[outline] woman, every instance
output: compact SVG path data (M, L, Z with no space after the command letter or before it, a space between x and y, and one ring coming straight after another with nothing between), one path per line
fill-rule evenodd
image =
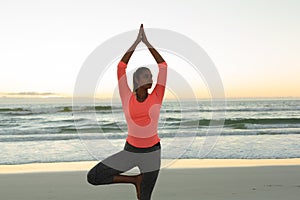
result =
M153 189L157 179L160 168L160 162L161 152L160 139L157 133L159 114L165 90L167 71L167 64L161 56L147 40L142 24L140 28L138 36L135 42L128 50L119 62L117 71L119 91L123 109L127 123L128 129L128 134L125 145L124 150L117 153L105 159L90 170L87 176L88 182L94 185L98 185L118 183L130 183L135 185L138 199L143 200L150 200ZM133 76L133 83L134 87L132 92L127 84L126 69L129 60L137 46L141 41L146 45L158 64L159 70L156 86L150 95L147 90L150 89L153 83L151 71L145 67L141 67L136 70ZM119 175L131 169L136 166L139 167L141 174L133 176Z

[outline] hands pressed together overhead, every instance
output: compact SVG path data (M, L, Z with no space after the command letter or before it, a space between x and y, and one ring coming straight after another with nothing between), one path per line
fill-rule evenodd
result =
M147 39L143 26L143 24L141 24L137 38L130 48L129 48L125 54L122 58L121 60L125 63L127 64L130 58L138 44L142 41L148 48L148 49L158 64L159 63L165 62L163 58L161 56L149 42Z
M143 24L141 24L139 31L138 36L136 40L136 43L138 43L142 41L143 43L147 45L148 43L149 45L149 43L145 34L144 27L143 29Z

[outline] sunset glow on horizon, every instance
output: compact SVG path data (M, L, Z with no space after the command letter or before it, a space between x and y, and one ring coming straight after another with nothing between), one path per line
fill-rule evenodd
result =
M38 1L14 2L5 1L0 3L0 53L1 57L0 62L0 97L35 97L39 98L56 97L72 97L77 76L85 60L97 47L110 38L125 31L137 30L142 22L145 28L157 28L175 31L188 37L201 46L215 64L223 83L226 98L285 97L300 97L300 61L299 57L300 47L300 25L299 1L275 1L267 0L265 1L208 1L172 2L162 1L157 8L158 2L144 2L146 9L139 9L139 1L128 3L119 0L117 8L113 2L102 3L95 1L89 3L68 1L42 2ZM160 52L171 69L178 71L187 81L194 90L194 96L187 95L186 98L210 98L210 93L203 77L193 77L194 73L178 58L166 52ZM116 66L110 66L110 72L98 86L95 92L95 97L104 99L117 98L116 85L117 87ZM148 51L134 53L129 64L131 71L142 63L153 63L154 59ZM166 90L165 99L177 99L171 91ZM132 77L128 77L130 88ZM125 16L122 11L127 11Z

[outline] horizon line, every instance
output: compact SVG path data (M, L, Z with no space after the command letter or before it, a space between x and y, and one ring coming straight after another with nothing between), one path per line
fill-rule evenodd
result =
M6 95L2 96L0 92L0 98L2 99L6 98L17 99L25 98L23 99L73 99L74 97L75 96L63 95L18 95ZM300 98L300 96L226 96L223 98L224 97L218 98L213 98L216 99L275 99L273 98L285 99L292 98L290 99ZM76 98L83 99L88 99L107 100L119 100L119 98L107 98L95 97L93 98L85 96L76 97ZM188 98L181 98L182 100L201 99L213 99L210 97L198 97L192 98L186 97ZM164 99L167 100L176 100L176 98L165 97Z
M24 92L0 92L0 98L38 98L42 99L51 98L74 98L74 96L69 93L64 93L46 92L42 92L26 91L28 92L22 91ZM300 98L300 96L283 95L273 96L245 96L226 96L226 93L224 97L226 99L243 99L264 98ZM94 95L93 99L106 100L117 100L120 98L113 98L105 96L103 97L99 97L100 95L95 94L97 95ZM192 97L180 98L185 100L192 99L211 99L211 97L209 96L205 96L201 97ZM91 96L81 95L83 96L77 96L77 98L87 99L91 99ZM165 96L164 99L169 100L174 100L177 98ZM223 99L223 97L217 98L219 97L213 99Z

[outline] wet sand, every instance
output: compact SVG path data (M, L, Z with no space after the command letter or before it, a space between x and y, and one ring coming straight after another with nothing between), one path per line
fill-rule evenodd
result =
M152 196L152 200L180 200L184 199L193 200L197 200L201 199L208 200L277 200L298 200L300 195L300 166L297 162L297 159L287 159L284 163L268 160L261 160L255 165L255 160L212 160L209 166L200 166L202 160L181 160L169 167L161 170L159 177ZM89 185L86 180L86 172L97 162L82 162L78 163L32 164L36 167L30 171L23 170L30 165L4 166L0 166L0 181L1 199L26 200L38 199L85 200L107 200L114 199L127 200L136 199L135 189L133 185L123 184L118 184L99 186ZM15 171L4 171L4 168L15 167ZM222 161L223 165L217 163ZM64 170L63 166L69 171Z

